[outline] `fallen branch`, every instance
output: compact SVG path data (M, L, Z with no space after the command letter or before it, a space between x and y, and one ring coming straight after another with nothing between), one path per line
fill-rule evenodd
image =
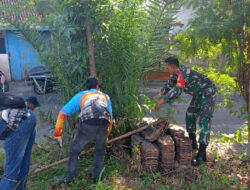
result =
M33 175L35 175L48 169L53 167L64 163L68 161L69 160L68 156L67 158L65 158L61 160L55 162L49 165L39 169L35 170L32 174ZM80 156L82 156L86 154L95 150L95 148L93 147L89 149L88 150L81 152Z
M40 145L35 142L34 145L36 147L41 150L46 150L40 146Z
M158 124L162 120L158 120L152 123L153 124L148 124L145 126L140 128L127 133L123 135L112 139L107 142L109 144L119 140L123 139L132 135L140 132L144 130L150 126L153 125L153 126ZM48 169L58 165L61 164L62 164L68 161L69 159L68 157L63 159L48 165L49 166L46 166L42 168L35 170L33 174L32 172L32 175L35 175ZM82 156L86 154L95 150L95 148L93 147L85 151L81 152L80 156ZM55 140L53 138L46 135L44 135L45 137L50 139L51 141L52 139Z
M55 139L47 135L44 135L44 137L45 137L49 140L53 141L57 141Z
M123 139L132 135L140 132L144 130L153 124L149 124L145 126L140 128L127 133L123 135L112 139L107 142L109 144L119 140Z

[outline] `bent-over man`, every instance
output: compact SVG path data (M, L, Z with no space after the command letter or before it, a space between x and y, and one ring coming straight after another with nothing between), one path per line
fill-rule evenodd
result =
M211 121L213 116L215 101L215 97L217 92L215 85L205 76L198 72L185 67L180 67L178 59L174 57L170 57L165 60L167 69L171 76L170 80L166 83L164 87L158 95L152 99L160 99L156 104L156 111L160 111L160 106L163 104L172 102L180 96L182 92L184 92L192 96L192 99L186 113L186 128L189 134L189 137L192 141L192 145L193 149L197 149L196 134L196 121L199 116L199 123L200 131L199 142L200 144L197 156L192 162L192 166L198 166L201 162L206 161L206 148L209 142L210 136L211 125Z
M111 129L112 123L112 112L111 103L110 99L108 95L100 91L99 81L94 77L89 77L86 81L87 90L80 92L73 97L61 110L58 116L55 128L54 136L61 145L62 143L62 135L63 125L66 117L71 115L76 112L80 111L78 118L79 122L77 130L70 148L69 158L68 165L68 173L65 182L66 184L70 184L74 179L77 175L78 156L84 148L90 141L95 140L95 148L96 150L94 168L92 173L93 181L95 184L99 178L100 173L103 167L104 158L106 143L106 139L109 127L109 134Z

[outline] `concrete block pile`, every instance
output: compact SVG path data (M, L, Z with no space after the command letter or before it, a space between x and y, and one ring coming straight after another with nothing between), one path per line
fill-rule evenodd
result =
M148 170L157 171L160 167L164 169L173 169L179 165L190 165L192 158L192 149L191 140L187 137L184 136L184 130L174 130L169 128L169 124L167 119L160 119L145 130L140 133L141 134L136 134L131 136L131 144L132 148L135 146L140 146L141 156L141 162L143 169ZM178 164L175 163L178 162Z

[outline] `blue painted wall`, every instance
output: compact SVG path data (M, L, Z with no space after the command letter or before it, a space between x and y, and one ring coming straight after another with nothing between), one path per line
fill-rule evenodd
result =
M9 31L8 29L5 33L6 53L9 54L9 62L11 77L12 80L22 80L25 78L25 74L32 68L36 66L43 65L45 65L39 60L39 56L35 49L27 42L14 31ZM50 36L49 32L43 32L46 36L50 37Z

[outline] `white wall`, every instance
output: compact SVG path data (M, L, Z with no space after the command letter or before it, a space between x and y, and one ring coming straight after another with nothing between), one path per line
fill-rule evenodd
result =
M10 74L9 61L8 54L0 54L0 69L4 74L8 82L9 80L10 82L11 78Z

